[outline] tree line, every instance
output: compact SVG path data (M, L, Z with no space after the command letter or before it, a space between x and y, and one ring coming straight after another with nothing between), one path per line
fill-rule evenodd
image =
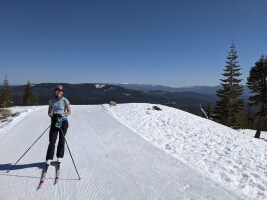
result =
M5 78L3 82L3 86L1 90L0 99L0 107L3 108L7 108L13 106L13 103L10 92L8 80L6 75ZM25 87L24 95L23 100L23 105L26 106L31 106L38 105L39 103L39 101L37 95L34 95L32 90L30 81L27 81L27 83Z
M216 105L212 115L215 121L235 129L240 129L248 126L244 123L250 123L256 130L255 138L260 138L260 134L266 121L267 103L267 55L261 55L260 59L256 62L254 66L250 69L246 84L250 91L251 96L249 98L249 102L246 107L244 100L240 98L243 93L243 86L239 83L243 80L239 77L242 75L240 66L238 63L238 57L236 49L234 44L232 43L230 47L227 58L225 67L222 74L223 78L220 79L222 88L215 92L219 99L216 103Z

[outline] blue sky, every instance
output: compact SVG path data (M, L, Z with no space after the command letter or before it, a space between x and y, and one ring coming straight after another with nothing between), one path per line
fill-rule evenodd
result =
M158 84L177 87L201 85L218 85L231 42L235 42L244 79L245 81L250 69L262 54L267 54L267 28L266 24L267 14L267 0L187 0L108 0L104 1L100 0L91 1L87 0L0 0L0 76L0 82L7 74L10 84L25 84L29 79L32 83L55 82L79 83L90 82Z

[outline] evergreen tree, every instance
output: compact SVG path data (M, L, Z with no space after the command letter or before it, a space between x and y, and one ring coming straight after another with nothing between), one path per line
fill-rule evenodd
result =
M221 83L222 89L217 90L216 93L219 99L216 103L215 112L215 118L219 122L225 125L239 130L242 126L244 113L244 101L239 98L243 93L243 87L239 83L243 80L238 77L242 74L240 72L241 68L238 64L237 56L237 52L235 49L235 45L232 43L230 47L230 52L228 54L226 64L223 75L226 78L220 79Z
M30 81L27 81L27 84L25 88L25 94L23 100L23 105L28 106L36 105L38 104L38 100L37 96L33 94Z
M251 91L251 93L254 93L254 96L250 96L249 99L252 102L248 104L251 106L255 106L257 109L257 111L255 115L256 117L256 126L257 132L256 130L255 138L259 138L262 129L263 123L264 118L266 117L267 107L267 79L266 81L267 75L267 56L262 55L260 59L255 63L255 66L250 69L249 77L247 79L247 85L248 87Z
M3 86L1 92L1 98L0 103L1 107L5 108L10 107L11 107L13 103L11 99L9 87L9 85L8 80L6 75L3 83Z

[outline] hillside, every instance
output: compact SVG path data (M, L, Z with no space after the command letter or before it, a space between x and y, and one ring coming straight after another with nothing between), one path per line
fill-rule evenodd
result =
M49 120L46 115L47 107L12 107L13 112L21 112L19 116L0 124L0 173L2 180L0 187L1 198L8 199L34 199L39 198L46 193L48 199L67 197L64 191L70 191L67 196L73 199L100 199L107 197L117 199L124 199L126 194L131 199L175 199L186 199L190 198L207 199L236 199L240 198L265 199L266 193L267 143L262 140L258 140L216 123L173 108L158 105L163 111L152 110L152 104L121 104L114 107L104 106L73 106L73 114L70 118L71 125L67 137L74 155L79 170L83 179L78 181L69 155L66 156L59 186L52 186L54 170L50 170L44 190L36 191L42 168L44 164L45 151L48 144L48 134L40 140L9 174L5 173L17 159L21 155L49 124ZM127 193L118 189L124 185ZM78 194L73 193L75 189L82 192ZM26 195L22 190L30 190ZM134 182L129 182L129 176ZM145 192L151 189L150 194ZM99 176L104 176L100 181ZM116 182L112 181L115 177Z
M207 176L225 187L230 188L238 193L243 195L250 199L267 199L267 141L256 139L243 133L246 131L237 131L230 128L214 122L191 114L180 110L168 107L162 105L158 105L163 111L157 111L152 109L152 105L148 104L123 104L116 107L111 107L107 106L106 109L119 121L153 144L158 148L162 150L195 169L205 176Z
M22 109L24 114L12 119L0 129L0 152L0 174L1 178L0 187L0 199L17 200L31 200L40 199L44 200L63 199L95 200L112 199L120 200L131 199L163 200L178 199L187 200L191 199L208 200L235 200L244 197L239 190L234 190L230 187L225 187L211 179L205 173L201 173L196 169L181 161L187 157L178 159L147 141L110 115L109 109L115 110L119 117L122 108L127 109L130 113L136 111L135 106L130 104L111 108L107 106L72 106L73 114L69 117L70 127L66 136L69 145L80 175L82 179L78 179L67 149L61 169L59 183L54 186L55 170L54 161L49 169L45 183L42 189L37 190L42 170L45 164L45 156L48 143L48 132L44 135L20 161L13 170L7 174L6 172L11 166L39 136L49 126L49 119L47 115L47 107L37 107ZM153 128L153 120L142 128L138 134L146 133L148 127ZM185 123L181 132L181 140L187 133L188 125ZM160 132L155 130L150 130L151 135ZM191 126L195 126L196 120L192 120ZM173 129L165 127L166 132ZM182 113L181 117L190 118ZM133 122L140 120L132 118ZM264 197L264 191L259 197ZM152 110L149 116L154 115ZM145 115L144 110L139 111ZM185 147L191 145L185 143ZM141 104L139 108L145 107ZM266 161L260 164L264 165Z

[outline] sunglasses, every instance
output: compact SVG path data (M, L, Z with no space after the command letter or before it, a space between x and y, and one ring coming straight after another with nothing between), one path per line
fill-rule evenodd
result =
M59 91L63 92L63 90L57 89L55 89L55 91Z

